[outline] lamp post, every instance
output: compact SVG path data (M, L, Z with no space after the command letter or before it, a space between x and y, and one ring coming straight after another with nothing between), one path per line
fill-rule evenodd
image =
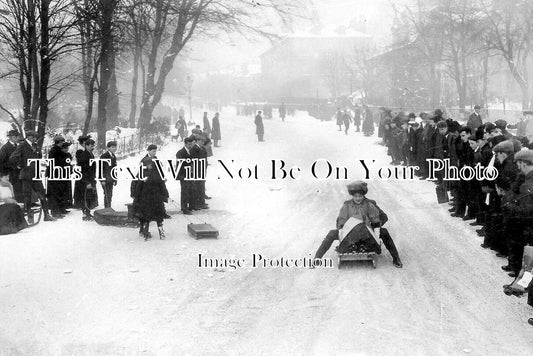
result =
M187 78L188 93L189 109L189 120L188 125L193 125L194 123L192 120L192 79L190 75L188 75Z

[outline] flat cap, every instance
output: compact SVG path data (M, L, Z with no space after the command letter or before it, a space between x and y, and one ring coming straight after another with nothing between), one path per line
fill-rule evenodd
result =
M64 142L65 140L65 138L59 135L56 135L54 138L54 143L57 144L61 142Z
M184 139L184 143L190 143L195 141L194 137L190 136L191 137L187 137Z
M512 141L511 140L507 140L502 142L501 142L494 146L493 151L496 153L504 153L511 154L515 152L514 145Z
M152 150L157 149L157 146L155 144L151 144L147 147L147 151L151 151Z
M20 135L18 131L14 129L11 130L10 129L7 133L8 138L9 137L14 136L18 136Z
M529 149L525 150L522 150L516 153L515 156L515 160L520 160L522 161L530 163L528 164L533 164L533 151Z

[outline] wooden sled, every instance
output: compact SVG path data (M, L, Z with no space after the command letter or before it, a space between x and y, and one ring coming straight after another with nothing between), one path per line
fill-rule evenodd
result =
M19 207L24 211L24 217L27 223L27 227L30 227L38 224L41 220L43 213L43 212L42 208L40 204L33 204L29 212L25 211L25 207L24 203L18 203Z
M219 232L211 225L206 223L202 224L195 224L189 223L187 226L188 233L194 238L196 239L209 238L218 238Z
M349 261L371 261L374 268L377 268L377 255L379 255L375 252L367 252L365 253L338 253L338 266L339 270L342 262Z

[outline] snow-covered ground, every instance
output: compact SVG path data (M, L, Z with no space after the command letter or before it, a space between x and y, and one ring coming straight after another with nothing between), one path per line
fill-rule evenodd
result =
M386 249L380 257L377 270L362 262L343 269L251 268L251 257L254 252L268 258L309 257L335 223L340 206L347 197L345 180L316 180L309 169L316 159L326 159L336 166L347 166L350 180L365 177L361 159L380 168L390 161L376 137L367 138L352 130L348 136L338 132L334 122L321 122L305 117L265 120L265 143L258 143L252 118L225 111L221 113L222 141L210 161L207 191L211 208L189 217L174 213L180 206L169 203L172 219L164 221L168 239L143 242L135 229L102 226L81 220L81 212L75 211L59 222L45 222L15 235L0 236L0 354L137 355L237 354L455 355L525 355L533 353L533 340L527 318L533 315L524 298L506 297L501 286L511 280L500 268L506 261L479 247L481 240L471 225L448 215L447 205L437 205L434 184L427 181L369 180L369 194L389 215L387 226L399 249L405 268L396 270ZM186 234L188 222L209 222L220 230L219 240L195 240ZM270 159L284 160L288 167L301 166L301 180L271 180ZM245 268L198 268L199 254L213 258L246 258ZM222 160L228 168L258 166L258 179L230 179L217 160ZM118 182L112 207L121 211L129 200L129 182ZM158 153L159 159L172 159L182 144L173 142ZM179 182L167 182L171 197L179 203ZM119 165L135 165L141 156L121 161ZM336 258L332 247L325 257Z

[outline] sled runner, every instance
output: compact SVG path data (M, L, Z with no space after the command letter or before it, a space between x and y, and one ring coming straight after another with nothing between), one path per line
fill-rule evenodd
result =
M18 203L18 204L24 212L24 217L28 225L27 227L30 227L38 224L41 220L43 211L41 205L36 203L31 206L30 211L25 211L24 208L24 204L22 203Z

